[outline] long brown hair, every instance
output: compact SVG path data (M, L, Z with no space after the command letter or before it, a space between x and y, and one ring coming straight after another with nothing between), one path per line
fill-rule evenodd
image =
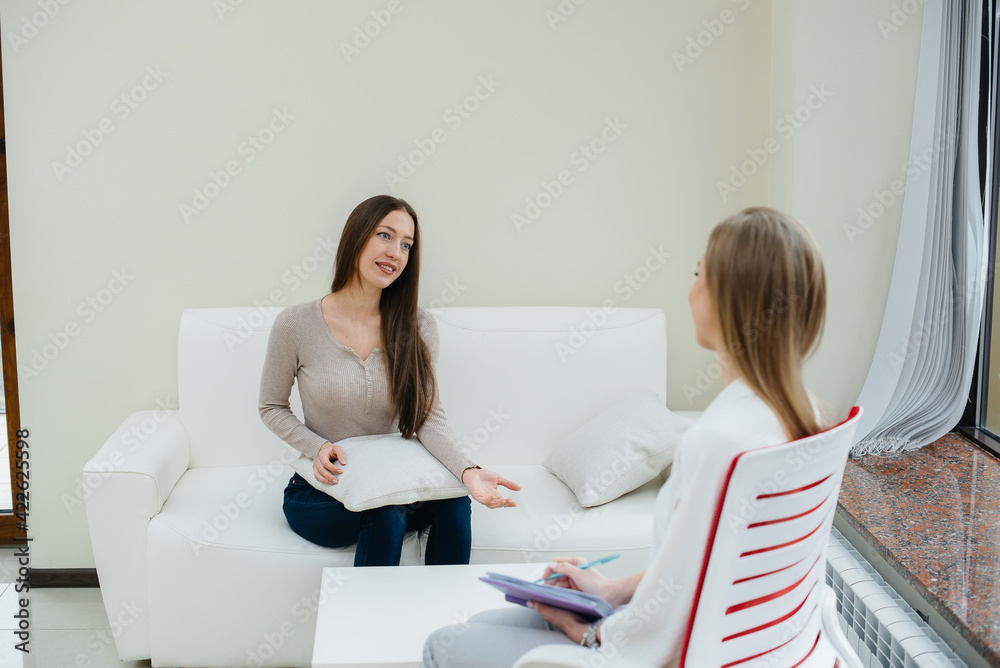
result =
M410 438L423 426L434 405L437 389L428 347L420 334L417 319L417 307L420 261L420 235L418 218L413 208L404 200L387 195L378 195L363 201L350 213L342 232L335 260L335 272L330 292L335 292L350 285L358 276L361 251L375 233L378 224L392 211L404 211L412 218L414 225L413 241L405 268L390 285L382 290L379 305L381 317L382 351L386 367L390 399L398 414L398 428L403 437Z
M728 218L714 228L709 238L705 259L707 289L714 306L724 349L720 354L728 356L746 383L775 413L790 439L801 438L821 431L824 427L815 416L810 398L802 380L802 366L818 345L825 321L826 289L822 260L812 236L802 224L781 212L765 207L750 207Z

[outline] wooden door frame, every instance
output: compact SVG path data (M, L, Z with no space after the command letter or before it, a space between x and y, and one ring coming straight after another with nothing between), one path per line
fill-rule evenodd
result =
M21 428L20 420L13 301L7 171L6 161L2 55L0 55L0 347L5 395L9 469L12 493L11 500L13 512L0 512L0 545L26 544L29 501L30 432Z

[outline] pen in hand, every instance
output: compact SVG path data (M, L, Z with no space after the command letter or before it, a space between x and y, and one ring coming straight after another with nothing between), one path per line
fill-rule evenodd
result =
M609 562L620 557L620 554L615 554L578 566L579 569L584 570L594 566ZM534 583L544 583L562 577L566 576L563 574L556 573L543 580L542 578L538 578Z

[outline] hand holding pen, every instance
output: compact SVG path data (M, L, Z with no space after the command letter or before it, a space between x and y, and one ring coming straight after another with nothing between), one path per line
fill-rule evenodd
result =
M589 562L584 563L581 558L566 558L558 559L553 563L568 563L573 565L580 570L585 570L589 568L609 562L620 557L620 554L614 554L609 556ZM541 578L537 579L535 583L547 583L558 578L566 577L566 574L558 572L552 569L550 564Z
M551 586L562 587L597 595L616 607L627 599L626 592L621 590L624 579L620 580L612 580L591 567L619 558L620 554L615 554L589 563L579 557L561 558L557 559L547 566L542 577L535 582L543 582Z

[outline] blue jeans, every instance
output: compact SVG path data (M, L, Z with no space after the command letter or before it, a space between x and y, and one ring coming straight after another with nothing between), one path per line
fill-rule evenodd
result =
M314 488L296 472L289 481L284 491L283 512L292 530L309 541L328 547L341 548L357 543L354 566L398 566L405 532L430 527L425 560L427 565L469 564L471 549L471 500L468 496L456 498L418 502L405 505L390 505L359 512L350 511L338 500Z

